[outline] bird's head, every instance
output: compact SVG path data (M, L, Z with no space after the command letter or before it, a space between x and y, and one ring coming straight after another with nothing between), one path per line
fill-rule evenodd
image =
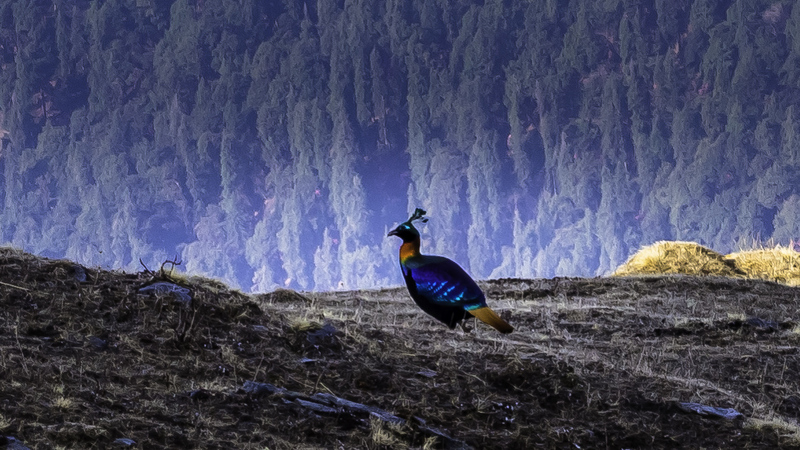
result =
M428 219L423 216L427 213L420 208L416 208L415 212L412 215L407 221L400 224L396 228L389 232L387 236L398 236L405 242L410 242L419 239L420 235L417 229L414 227L413 222L419 220L426 223Z

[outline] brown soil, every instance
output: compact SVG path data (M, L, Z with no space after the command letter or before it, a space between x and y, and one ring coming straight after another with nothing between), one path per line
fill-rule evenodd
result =
M403 289L306 294L284 291L249 297L210 280L186 279L177 282L190 289L191 303L170 292L137 293L140 288L165 278L162 273L129 274L82 268L68 262L42 259L12 249L0 249L0 448L208 448L241 449L352 448L800 448L800 325L800 291L796 288L754 280L676 276L661 277L490 281L484 284L491 306L517 328L511 335L502 335L480 323L471 334L449 330L417 309ZM681 409L682 401L735 410L743 415L731 420Z

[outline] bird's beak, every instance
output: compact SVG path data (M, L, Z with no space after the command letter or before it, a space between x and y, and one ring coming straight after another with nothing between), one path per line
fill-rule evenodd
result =
M397 229L395 229L391 231L387 234L387 238L389 236L397 236L398 234L398 233Z

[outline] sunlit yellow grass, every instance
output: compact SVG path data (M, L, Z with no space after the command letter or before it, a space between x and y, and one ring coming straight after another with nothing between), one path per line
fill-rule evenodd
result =
M659 241L640 250L614 272L612 276L644 275L649 274L672 274L705 275L735 277L741 275L731 260L721 254L694 242L672 241Z
M771 248L764 248L735 252L725 257L734 260L737 267L749 278L763 279L794 286L800 285L800 254L791 248L778 245Z
M800 254L791 248L778 245L739 251L728 255L723 255L694 242L670 241L659 241L640 250L614 272L611 276L651 275L672 274L706 275L760 279L776 282L792 286L800 286Z

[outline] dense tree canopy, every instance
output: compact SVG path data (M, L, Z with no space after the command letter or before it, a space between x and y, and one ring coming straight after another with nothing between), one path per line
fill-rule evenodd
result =
M765 0L543 0L387 0L294 1L288 0L0 0L0 240L42 255L73 258L85 264L136 269L140 259L153 266L178 254L189 271L223 278L245 289L266 290L280 284L307 290L399 284L394 242L384 234L417 206L427 208L432 221L422 230L426 249L459 260L477 277L607 274L640 246L662 239L694 240L724 253L757 240L775 239L784 244L800 239L800 52L800 8L787 1Z

